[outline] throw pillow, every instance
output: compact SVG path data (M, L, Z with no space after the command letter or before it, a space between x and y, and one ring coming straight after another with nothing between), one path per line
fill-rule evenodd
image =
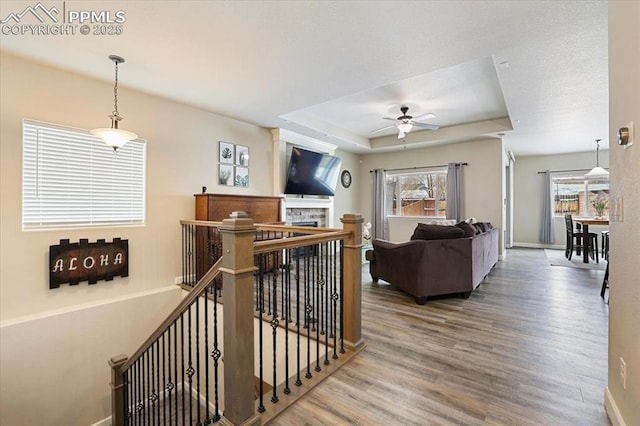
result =
M413 234L410 240L428 240L447 239L462 238L464 235L464 231L456 226L430 225L422 223L419 223L415 229Z
M470 237L474 236L476 232L472 225L468 223L467 224L466 220L455 225L457 227L463 230L464 232L463 238L464 237Z

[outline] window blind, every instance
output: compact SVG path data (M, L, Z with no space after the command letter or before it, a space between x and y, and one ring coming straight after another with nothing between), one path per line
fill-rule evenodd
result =
M24 119L23 124L23 182L22 221L23 229L41 229L144 224L145 216L145 190L146 142L139 139L129 142L115 152L101 140L84 130Z

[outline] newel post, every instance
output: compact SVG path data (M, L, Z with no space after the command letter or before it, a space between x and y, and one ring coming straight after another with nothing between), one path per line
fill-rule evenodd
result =
M343 230L351 233L344 243L344 288L343 292L344 304L343 310L344 314L344 343L347 348L353 350L358 350L364 346L361 330L361 308L362 304L361 300L362 294L361 290L362 276L362 229L364 220L360 214L344 214L340 221L343 223Z
M124 426L125 422L125 413L124 380L122 375L120 372L120 368L127 362L128 358L125 354L121 354L110 358L109 363L111 370L111 401L112 405L111 409L112 413L112 420L111 422L112 426Z
M253 245L256 228L245 212L233 212L229 219L225 219L219 229L222 236L223 260L221 271L223 272L224 306L223 312L224 324L224 418L235 425L259 423L254 406L254 309L253 305L254 295L254 254Z

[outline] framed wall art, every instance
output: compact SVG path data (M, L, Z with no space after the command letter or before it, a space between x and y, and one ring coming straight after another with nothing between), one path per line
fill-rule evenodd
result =
M246 167L235 166L235 186L242 187L248 187L249 185L249 169Z
M234 165L234 144L221 141L219 143L219 162L222 164L229 164Z
M219 172L218 181L220 185L230 186L234 186L234 166L220 163L219 166Z
M236 145L235 150L235 164L239 166L248 167L249 165L249 148L246 146Z

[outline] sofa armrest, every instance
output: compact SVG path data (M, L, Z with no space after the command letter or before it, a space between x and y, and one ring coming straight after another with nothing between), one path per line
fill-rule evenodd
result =
M373 247L372 260L370 264L370 270L374 279L382 279L390 283L398 286L402 288L406 286L414 287L423 274L422 271L426 265L423 259L423 254L425 246L425 241L417 240L399 243L395 243L383 240L373 240Z

